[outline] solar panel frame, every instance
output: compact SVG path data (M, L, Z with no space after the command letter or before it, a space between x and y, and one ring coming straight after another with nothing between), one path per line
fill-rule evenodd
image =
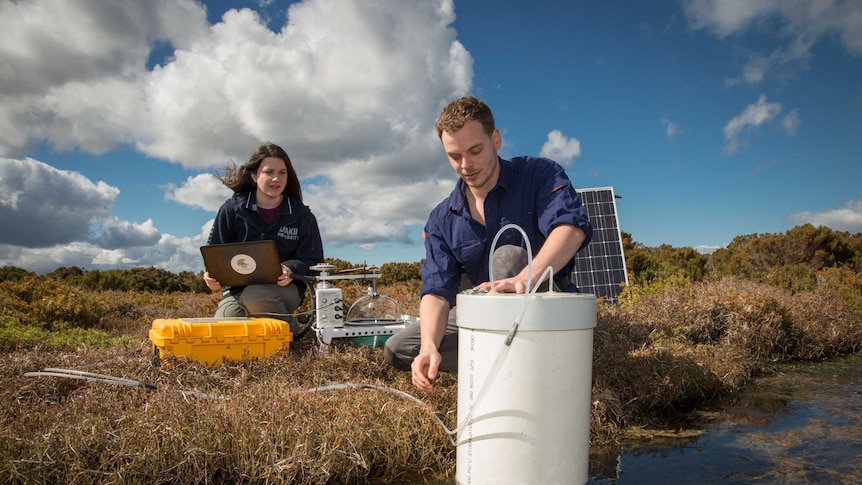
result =
M591 242L577 254L571 279L583 293L590 293L601 299L617 303L617 297L622 291L622 284L628 284L628 277L616 203L616 197L613 187L598 187L594 188L576 189L593 226L593 237Z

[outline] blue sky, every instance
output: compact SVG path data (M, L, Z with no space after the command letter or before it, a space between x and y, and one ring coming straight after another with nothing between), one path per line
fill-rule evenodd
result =
M348 0L258 1L124 0L107 4L90 0L0 0L0 263L43 273L64 265L95 269L153 266L178 271L203 269L198 247L205 243L217 207L230 195L212 175L231 162L241 163L263 140L278 143L289 152L302 179L305 200L320 221L326 255L357 263L413 262L424 257L420 231L431 208L449 193L455 179L432 127L441 108L452 99L469 93L485 100L493 110L504 140L501 156L543 155L563 163L576 188L615 187L621 228L643 245L689 246L708 252L748 233L781 233L806 222L843 231L862 231L862 2L782 0L720 1L716 0L569 2Z

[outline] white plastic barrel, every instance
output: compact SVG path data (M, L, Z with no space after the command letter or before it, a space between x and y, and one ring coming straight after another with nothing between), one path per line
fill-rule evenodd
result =
M492 293L480 294L458 294L457 299L457 321L459 328L457 421L462 427L457 437L456 480L459 484L580 484L588 482L593 332L596 322L596 297L590 294L550 292L525 295ZM523 311L523 316L510 346L506 347L503 342Z

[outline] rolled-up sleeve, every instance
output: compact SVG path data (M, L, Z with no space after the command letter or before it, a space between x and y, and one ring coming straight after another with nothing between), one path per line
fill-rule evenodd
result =
M561 166L553 163L546 168L537 180L540 186L537 191L538 195L538 226L546 238L552 229L562 224L568 224L579 228L585 233L586 237L579 249L586 247L592 239L593 229L581 200Z
M420 298L427 294L433 294L444 298L454 307L460 278L460 265L451 251L449 245L446 241L441 230L439 217L436 217L434 211L425 227L425 248L426 256L422 268L422 287L420 291Z

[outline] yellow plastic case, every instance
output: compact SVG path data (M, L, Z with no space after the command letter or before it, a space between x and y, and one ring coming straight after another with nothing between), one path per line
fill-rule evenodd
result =
M171 356L185 356L198 361L207 366L215 366L226 360L234 361L268 356L280 349L288 350L293 337L288 323L282 320L266 318L196 318L158 319L154 321L149 332L149 337L160 358Z

